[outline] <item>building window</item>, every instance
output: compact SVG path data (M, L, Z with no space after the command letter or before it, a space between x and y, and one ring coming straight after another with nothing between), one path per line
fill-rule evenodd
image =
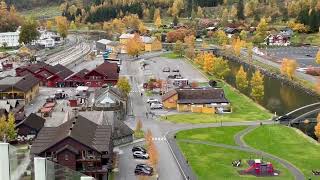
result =
M68 161L69 159L68 154L65 154L65 160Z

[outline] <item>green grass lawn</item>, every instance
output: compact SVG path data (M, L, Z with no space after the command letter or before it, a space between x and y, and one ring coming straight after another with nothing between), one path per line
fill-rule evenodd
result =
M182 131L181 131L176 134L176 138L179 139L184 139L199 140L208 141L216 143L232 145L236 145L234 139L234 135L243 130L247 128L247 126L234 126L232 127L226 127L206 128L201 128Z
M162 119L164 119L176 123L202 123L225 122L233 122L246 121L265 120L270 119L273 115L253 101L230 86L222 82L221 83L227 98L231 103L232 107L232 113L228 114L212 114L194 113L176 114L172 115L168 115L166 119L163 116Z
M304 137L300 135L294 130L290 128L285 126L275 125L265 125L254 130L246 136L244 138L247 144L255 148L272 154L282 158L290 162L298 168L304 173L306 177L310 177L312 175L311 170L320 168L320 145L317 145L310 142Z
M245 163L242 167L238 168L231 166L232 161L241 159L244 163L245 159L255 158L259 158L257 155L241 151L205 145L199 144L192 144L184 142L178 142L180 148L191 166L193 170L196 174L199 180L207 180L211 179L218 180L222 180L231 179L229 180L238 179L256 179L258 177L248 175L244 176L240 176L237 171L240 170L245 169L249 166ZM261 177L257 179L282 179L280 180L294 179L287 169L286 169L279 164L271 161L276 169L280 171L280 176L276 177Z
M293 37L291 39L291 43L294 44L298 44L305 43L313 45L315 45L319 46L320 44L320 33L307 34L299 33L295 33Z
M160 56L163 57L170 59L176 59L181 58L179 55L172 52L170 53L166 53Z
M37 18L35 19L48 18L54 18L56 16L60 16L61 14L61 12L59 8L59 5L49 5L51 6L43 7L39 7L29 10L23 11L20 13L24 16L31 17Z

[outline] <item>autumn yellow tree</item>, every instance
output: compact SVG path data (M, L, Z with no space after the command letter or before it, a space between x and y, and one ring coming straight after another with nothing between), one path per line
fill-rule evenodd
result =
M241 48L245 45L245 41L241 40L239 37L235 39L233 39L232 46L234 52L236 56L240 56L241 50Z
M254 100L259 101L263 98L264 94L264 79L263 75L259 72L261 71L256 71L253 76L250 82L251 86L251 96Z
M203 67L204 62L204 58L205 54L206 53L208 52L199 52L201 53L198 53L194 60L194 62L202 67Z
M314 129L316 130L314 132L316 136L318 138L318 142L320 142L320 114L318 114L317 119L317 123Z
M216 34L218 40L218 44L223 45L221 46L225 46L228 42L228 38L225 32L221 30L218 30Z
M296 61L296 60L284 58L282 61L281 66L281 74L288 76L291 80L295 74L296 70L296 69L298 65Z
M199 18L203 18L204 16L203 9L199 6L198 5L197 12L197 17Z
M254 40L257 42L262 42L267 35L268 29L268 23L266 19L267 18L261 18L259 23L256 29L256 33L254 37Z
M157 16L154 23L158 29L159 27L160 29L161 24L162 26L162 21L159 13L158 18Z
M203 65L202 69L205 71L203 72L210 73L213 71L214 63L214 58L215 58L213 54L211 53L204 53L203 60Z
M50 20L49 19L46 23L46 26L47 30L50 30L48 31L52 30L53 22Z
M251 43L247 43L246 45L247 49L247 53L249 62L252 62L253 56L253 43L249 42Z
M63 16L59 16L55 17L56 24L57 26L57 30L60 35L62 38L66 38L68 34L69 24L67 18Z
M212 73L217 77L221 79L224 79L231 71L229 67L228 62L221 57L216 57L214 61L213 70L212 68Z
M244 70L243 66L242 65L236 75L236 84L237 88L241 91L245 91L248 87L249 81L248 83L247 74Z
M183 43L179 40L177 41L176 42L174 48L174 53L178 54L181 58L184 53L184 48Z
M15 139L17 135L17 129L15 127L15 118L12 112L10 112L7 120L5 116L2 116L0 119L0 140L11 141Z
M143 44L139 34L135 34L133 38L129 39L128 40L126 45L127 53L132 56L135 57L137 57L142 53L143 49Z
M127 95L130 93L131 89L131 87L129 81L126 77L120 77L118 80L117 84L116 85L118 89L119 89Z
M319 49L316 55L316 63L319 64L320 64L320 51Z

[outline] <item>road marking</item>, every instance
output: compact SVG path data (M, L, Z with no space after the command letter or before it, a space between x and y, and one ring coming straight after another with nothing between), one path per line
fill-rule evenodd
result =
M164 137L153 137L152 140L155 141L166 141L166 138Z

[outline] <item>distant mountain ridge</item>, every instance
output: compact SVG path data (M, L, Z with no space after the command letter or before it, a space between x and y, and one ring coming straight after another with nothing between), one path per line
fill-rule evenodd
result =
M63 0L6 0L4 1L8 4L6 5L14 5L17 9L21 10L32 9L36 7L40 7L54 5L58 5L65 1Z

